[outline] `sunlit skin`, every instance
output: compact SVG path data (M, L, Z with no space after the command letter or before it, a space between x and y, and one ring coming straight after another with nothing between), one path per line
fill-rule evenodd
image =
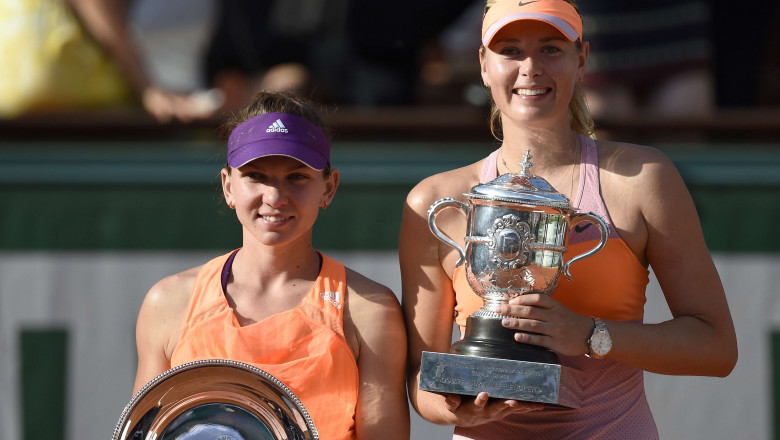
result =
M240 167L222 170L223 193L227 204L234 208L243 230L243 243L231 267L224 294L240 326L253 325L298 306L320 274L320 254L312 247L312 229L320 209L330 205L339 184L339 172L333 169L329 174L312 169L295 159L282 156L265 156ZM359 372L359 386L355 412L355 432L358 439L409 440L408 403L404 387L405 373L406 334L400 307L393 291L345 267L347 280L343 316L344 339L355 359ZM134 393L156 376L170 368L174 350L177 346L194 284L201 266L162 279L150 289L139 313L136 335L139 358Z
M512 130L512 126L522 124L527 128L548 127L552 124L568 127L568 105L573 92L573 85L584 76L589 47L586 42L581 49L552 26L541 22L526 21L508 25L496 34L489 47L480 52L480 63L483 82L489 87L496 105L502 110L505 130Z
M284 156L267 156L253 161L236 169L222 169L223 190L227 204L235 207L237 216L243 227L244 240L255 241L261 246L272 246L285 245L311 247L311 233L320 208L327 206L333 198L338 185L339 175L337 170L332 170L329 176L324 176L323 172L312 169L296 159Z
M651 267L662 288L673 319L655 325L613 320L605 322L614 342L608 358L625 365L660 374L681 375L724 376L732 372L737 358L736 336L720 278L708 252L694 204L674 164L657 149L633 144L597 140L600 192L614 226L627 247L644 267ZM589 51L589 44L568 41L555 27L538 21L525 20L505 26L479 54L482 78L500 112L503 135L496 165L498 175L518 171L527 148L532 149L533 174L540 176L571 200L575 200L580 176L580 135L573 130L569 117L569 106L576 84L584 78ZM427 212L432 203L447 196L462 200L482 176L484 160L428 177L409 192L403 215L399 246L405 316L409 338L409 362L408 391L411 402L420 415L431 422L468 427L501 419L510 414L541 410L540 404L490 398L484 391L474 398L455 395L444 396L418 390L422 351L449 352L451 342L452 312L456 302L452 281L458 254L454 249L435 238L428 228ZM593 330L593 318L575 313L550 295L528 294L513 299L495 312L512 317L501 324L516 331L515 340L544 347L565 356L581 356L589 352L585 342ZM468 228L462 214L450 209L437 215L437 227L448 237L465 237Z

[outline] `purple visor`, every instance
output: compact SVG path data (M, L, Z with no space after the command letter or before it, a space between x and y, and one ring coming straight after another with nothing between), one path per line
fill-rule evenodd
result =
M329 161L330 145L328 139L319 127L304 118L286 113L266 113L249 119L238 125L229 136L228 145L227 162L230 167L240 167L258 158L272 155L287 156L298 160L313 169L318 170L324 169Z

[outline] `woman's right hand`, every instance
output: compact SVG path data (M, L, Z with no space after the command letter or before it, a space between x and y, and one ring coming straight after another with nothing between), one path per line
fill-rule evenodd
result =
M456 417L458 426L466 427L477 426L493 421L502 419L510 414L521 413L526 413L543 409L544 405L540 403L490 398L488 392L481 392L475 398L454 394L448 394L445 399L445 404L448 410Z

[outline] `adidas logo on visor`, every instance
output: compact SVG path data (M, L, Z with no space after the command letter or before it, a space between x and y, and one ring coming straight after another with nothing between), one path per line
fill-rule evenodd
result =
M288 130L284 125L280 119L277 119L274 123L270 125L266 131L268 133L275 132L279 132L288 133Z

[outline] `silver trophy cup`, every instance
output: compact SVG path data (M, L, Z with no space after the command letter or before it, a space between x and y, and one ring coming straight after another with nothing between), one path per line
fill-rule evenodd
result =
M501 323L503 316L494 312L495 306L507 303L511 298L530 293L553 294L561 274L571 279L569 269L572 263L592 255L604 248L608 237L608 227L602 218L592 213L578 213L569 204L569 200L558 192L545 180L529 173L531 154L528 150L519 174L505 174L486 184L477 185L467 194L468 204L448 197L435 202L428 211L429 226L435 236L458 251L460 257L455 266L464 264L468 283L475 293L483 299L483 307L468 317L464 337L452 345L450 353L424 352L422 357L420 389L434 392L473 395L485 390L493 397L550 403L557 403L561 369L558 355L542 347L521 343L514 340L515 330L504 328ZM602 234L599 243L588 251L564 261L563 255L568 231L581 222L593 223ZM436 214L447 208L459 208L467 218L467 232L464 249L440 231L436 224Z

